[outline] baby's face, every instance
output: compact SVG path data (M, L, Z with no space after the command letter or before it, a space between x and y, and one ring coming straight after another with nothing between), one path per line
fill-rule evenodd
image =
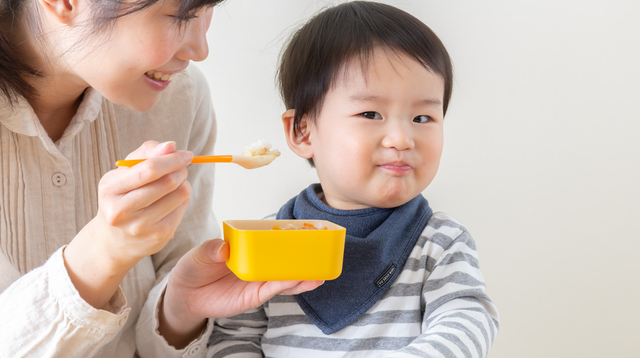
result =
M406 203L424 190L435 177L440 161L443 145L443 107L444 81L442 77L429 71L417 61L403 54L397 55L378 48L368 67L363 70L358 61L351 64L334 88L328 91L319 114L309 128L313 159L323 188L327 204L332 207L345 210L369 207L394 207Z

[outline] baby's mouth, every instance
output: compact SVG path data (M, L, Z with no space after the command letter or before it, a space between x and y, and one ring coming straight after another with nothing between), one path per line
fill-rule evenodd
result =
M174 77L175 73L168 74L157 71L150 70L145 73L145 75L151 79L165 82L169 81Z
M401 175L409 172L414 169L408 164L403 162L389 162L391 163L387 163L380 165L380 167L390 172L391 173L395 173L395 175Z

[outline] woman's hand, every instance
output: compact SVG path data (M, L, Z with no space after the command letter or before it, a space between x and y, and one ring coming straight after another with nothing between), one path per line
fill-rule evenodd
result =
M207 241L191 250L181 258L171 272L165 293L160 318L160 332L170 344L177 348L183 348L200 333L207 317L227 317L236 315L259 306L277 294L297 294L317 288L324 281L286 281L252 282L242 281L227 267L225 262L229 254L229 246L221 238Z
M193 157L192 153L184 151L176 151L174 142L159 143L148 141L135 151L128 155L126 159L147 158L144 162L130 168L121 168L111 171L104 175L99 184L98 193L99 208L96 217L89 222L66 248L64 253L65 263L72 281L82 297L95 308L102 308L107 304L128 270L144 257L160 251L173 236L189 204L190 186L187 180L187 167Z
M110 239L104 248L108 254L116 258L126 265L135 264L143 257L154 254L161 250L173 236L188 206L191 188L187 180L187 168L193 157L192 153L184 151L175 151L175 142L158 143L151 141L144 143L140 148L129 155L126 159L145 158L149 159L130 168L121 168L107 173L99 183L99 211L96 220L102 229L110 233Z

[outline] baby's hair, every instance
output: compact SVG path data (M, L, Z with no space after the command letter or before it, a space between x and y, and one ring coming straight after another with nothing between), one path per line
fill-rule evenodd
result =
M18 14L23 13L30 29L35 32L43 33L39 21L40 16L37 11L36 1L20 0L0 0L0 96L5 95L13 105L19 96L29 99L35 98L38 94L35 88L26 79L30 77L38 77L38 70L30 67L20 58L20 49L10 42L11 34L18 25L16 18ZM110 30L117 19L132 14L150 7L159 2L164 2L170 0L110 0L106 1L92 0L89 3L93 16L88 34L105 34ZM180 22L188 19L202 7L215 5L225 0L179 0L180 5L176 16Z
M452 90L453 75L451 60L443 44L431 29L415 17L404 11L392 6L375 2L353 1L329 8L316 15L294 33L281 55L277 78L280 92L287 109L295 109L294 122L294 134L300 136L300 124L303 116L307 115L307 120L313 121L321 108L325 95L351 60L359 57L362 68L366 69L376 47L380 46L393 52L406 54L424 65L428 70L436 73L444 79L443 111L446 113Z

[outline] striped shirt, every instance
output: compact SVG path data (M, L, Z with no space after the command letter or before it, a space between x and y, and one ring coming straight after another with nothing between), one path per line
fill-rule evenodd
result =
M259 308L231 318L216 319L207 354L207 358L232 357L302 357L306 358L365 357L486 357L498 331L498 311L486 293L486 287L479 266L475 243L466 228L448 214L435 213L429 221L395 282L376 304L353 324L331 335L324 335L307 317L292 296L278 295Z

